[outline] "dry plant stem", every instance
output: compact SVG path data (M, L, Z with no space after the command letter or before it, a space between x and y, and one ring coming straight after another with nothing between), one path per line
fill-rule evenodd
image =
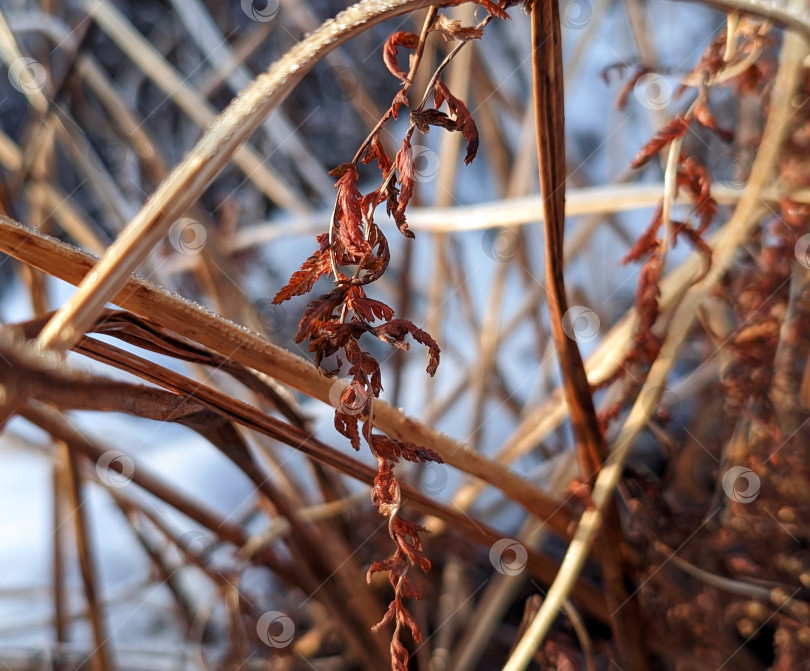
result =
M563 603L562 609L572 626L579 641L585 659L587 671L596 671L597 667L594 658L594 652L592 640L581 616L571 601L566 599Z
M168 588L172 594L184 621L184 625L190 630L196 617L196 610L192 601L185 592L178 575L161 551L143 532L139 523L140 508L113 487L108 490L128 522L132 531L139 543L150 559L161 580Z
M247 536L241 527L220 517L203 506L183 496L171 485L150 472L148 468L138 463L131 476L132 482L147 492L171 506L193 521L215 534L221 539L241 548L247 541ZM38 408L26 403L20 410L20 415L48 433L55 439L68 445L74 453L85 456L92 463L97 463L107 451L103 446L91 442L76 430L57 412L45 406ZM284 571L278 561L272 558L272 553L266 553L256 558L287 577L289 573ZM113 460L109 466L120 473L123 467L118 460Z
M506 465L526 454L549 436L565 420L568 412L561 389L557 389L546 401L528 415L493 457L498 463ZM608 332L586 362L586 369L590 383L596 385L613 375L622 361L637 328L638 316L634 307ZM701 273L705 262L701 255L695 253L669 274L661 282L661 296L659 301L662 315L670 312L689 286ZM470 505L480 491L480 483L469 483L459 490L458 505ZM722 242L722 236L714 236L710 242L710 246L714 251ZM752 217L765 215L770 209L760 204ZM505 330L510 331L517 322L508 324Z
M564 210L566 178L562 50L559 6L556 0L532 3L531 17L533 85L539 172L545 224L546 286L551 328L562 370L563 386L577 446L577 455L583 479L590 483L600 469L608 453L597 418L589 384L577 343L566 334L562 324L568 309L564 278ZM616 502L612 500L608 507L604 528L598 543L608 605L614 612L611 625L620 665L633 669L645 669L647 662L642 635L643 628L638 600L627 592L621 550L624 541Z
M238 36L232 47L232 51L234 58L234 64L243 63L250 59L259 48L264 44L274 28L273 22L253 22L248 29ZM199 92L208 99L215 95L226 82L226 78L230 71L226 70L217 70L207 74L199 86Z
M437 6L431 6L428 10L410 66L407 76L407 82L403 83L402 90L404 96L408 93L418 69L429 32L437 11ZM329 231L330 259L332 271L336 284L340 283L340 276L333 247L335 230L338 226L337 216L339 201L336 197L330 218ZM378 121L356 152L351 163L356 166L375 136L377 136L391 117L389 109ZM384 192L389 183L397 175L393 166L388 175L379 188L380 193ZM347 307L344 302L341 313L340 322L344 322L347 315ZM369 227L367 222L364 237L368 239ZM355 279L362 269L358 266L354 274ZM373 408L373 398L371 402Z
M65 443L59 442L60 457L66 461L66 477L71 504L73 521L75 526L76 541L79 563L93 636L94 646L90 660L93 671L106 671L112 668L107 645L108 637L103 622L103 617L99 605L96 577L98 573L95 566L94 556L91 549L78 460Z
M490 579L469 620L468 627L456 645L451 665L452 671L470 671L478 667L480 658L496 632L490 623L501 621L505 613L514 602L525 583L513 576L497 575ZM548 486L549 493L561 499L571 481L577 475L577 464L573 452L566 452L557 463L557 468ZM547 530L535 518L526 518L516 539L528 549L539 548L548 537Z
M594 485L592 496L593 507L584 513L564 559L560 572L552 585L540 610L504 668L505 671L521 671L525 669L556 618L560 607L584 565L589 547L602 524L603 515L621 476L625 460L635 440L648 421L646 407L660 397L667 376L676 359L677 352L691 327L699 305L730 266L737 248L747 240L758 225L761 212L758 195L772 177L788 121L791 115L791 100L802 71L802 64L810 51L807 41L792 32L786 32L784 39L763 139L753 165L749 182L734 213L720 235L714 250L712 267L703 279L688 291L676 309L661 350L615 442L615 446ZM794 0L792 7L801 7L801 2Z
M358 69L356 64L345 54L344 50L338 49L327 55L325 59L332 69L338 83L342 86L349 97L349 101L367 126L372 126L377 122L380 116L380 112L375 101L370 97L366 89L359 80L353 79L352 75ZM303 34L310 33L318 27L318 20L307 5L299 0L281 0L281 5L286 19L297 25ZM351 88L344 86L345 78L352 78L352 84ZM267 23L258 25L271 25Z
M66 482L65 465L58 459L53 461L52 470L52 479L53 499L52 503L53 525L53 591L55 642L60 643L67 641L67 594L65 589L64 570L65 523L67 522L65 499Z
M426 329L441 340L446 288L450 273L447 259L450 242L447 236L438 233L432 240L431 279L428 292L428 308L426 318ZM434 196L434 206L441 211L453 204L457 157L461 141L454 132L441 136L439 162L440 168ZM459 62L450 74L449 88L466 100L469 92L469 66L473 51L472 47L465 50ZM423 106L438 76L465 44L461 43L454 47L435 70L425 88L425 94L418 107ZM424 391L426 407L433 403L436 392L436 384L426 383ZM462 14L464 7L454 11L455 19L472 19L472 13Z
M106 243L95 233L86 216L70 202L68 195L50 182L44 181L31 184L41 190L44 201L44 205L48 210L49 214L74 241L78 244L94 253L101 254L106 247ZM22 153L17 145L7 136L0 131L0 164L10 172L14 173L20 171L23 165Z
M781 336L774 360L774 372L771 384L770 396L777 411L784 435L790 435L799 428L801 401L802 377L807 374L802 362L806 362L810 353L810 344L807 337L803 337L802 323L807 317L807 311L810 304L810 270L800 263L793 263L790 294L786 315L781 327Z
M270 417L253 408L207 386L166 369L157 368L154 364L106 343L87 338L77 347L77 351L100 362L111 365L180 394L254 431L261 432L297 449L327 466L368 484L373 482L376 470L318 441L307 434ZM189 500L185 500L151 474L139 463L131 476L133 482L239 548L248 542L241 527L221 521ZM410 506L437 517L453 528L474 540L488 546L502 537L500 533L467 516L440 505L411 487L403 486L404 496ZM47 408L37 409L24 404L21 414L96 463L106 450L89 442L58 417L57 413ZM62 406L96 410L118 408L92 394L88 395L79 392L75 383L67 387L50 382L50 399ZM593 589L582 584L574 593L593 615L606 619L604 603ZM528 569L542 581L551 581L557 566L538 555L529 557ZM286 579L291 579L272 557L263 552L256 558L266 563ZM568 517L561 514L558 520L541 527L563 533ZM117 472L123 467L117 460L110 464ZM104 396L112 399L109 390Z
M131 24L123 14L111 3L98 0L80 0L80 5L87 13L146 75L159 87L201 128L208 126L216 119L216 109L195 90L187 85L181 76ZM266 165L260 153L248 145L237 147L232 154L234 162L255 185L270 199L281 207L295 211L306 211L306 204L284 180Z
M237 60L220 28L210 14L202 0L172 0L172 8L185 27L189 37L193 40L212 68L222 73L231 91L236 94L249 84L252 78L252 73L246 66ZM300 176L318 195L319 200L327 201L331 196L333 185L312 152L304 143L298 130L282 110L277 110L271 118L267 118L262 125L265 135L271 144L271 152L282 151L288 156Z
M320 374L312 364L248 331L209 312L200 307L131 276L112 298L113 302L248 367L270 376L312 397L329 404L329 391L333 381ZM520 477L439 432L409 417L379 399L375 404L375 424L393 437L416 442L437 452L447 463L481 479L507 493L511 498L542 519L549 519L560 513L558 504ZM95 258L69 246L31 231L4 217L0 217L0 251L73 284L78 284L94 269Z
M349 8L304 39L261 75L219 115L197 144L161 185L106 253L104 258L42 332L38 343L45 349L64 350L76 341L106 303L112 298L159 240L166 235L172 222L189 208L268 114L275 109L320 58L356 34L387 18L429 4L421 0L370 0Z
M429 4L423 0L368 0L347 9L334 19L328 21L290 50L265 73L261 75L219 115L197 144L165 180L108 250L99 264L82 282L78 290L56 314L39 336L38 345L43 349L64 351L77 341L107 303L127 281L131 273L140 265L157 242L168 233L171 223L186 212L272 110L276 108L310 69L326 54L358 33L385 19ZM14 411L16 399L6 399L0 406L0 427ZM41 92L30 96L33 106L44 113L47 109L47 100ZM111 8L92 0L94 9L109 17ZM0 15L0 35L11 32ZM0 38L0 50L9 45L8 40ZM2 54L6 59L16 55L5 50Z
M453 207L409 207L408 225L414 232L445 233L481 230L498 226L505 227L522 225L542 221L541 198L537 196L525 196L474 205ZM623 212L656 206L660 201L663 188L661 184L646 184L633 183L568 189L565 206L566 217ZM227 250L233 253L283 238L308 236L323 231L323 219L330 216L331 210L315 212L280 221L262 222L236 232L226 245ZM737 203L742 190L717 184L713 189L713 196L720 205L733 205ZM804 203L810 202L810 190L796 190L787 194L794 200ZM780 195L773 190L766 190L762 198L767 202L777 203ZM191 262L185 257L177 260L174 268L185 269ZM691 202L682 196L676 202L685 204Z
M8 65L17 60L23 57L13 33L10 28L4 13L0 8L0 58ZM25 89L23 92L32 108L36 110L41 116L47 112L49 104L48 99L41 89L34 87L23 87Z
M756 16L768 20L781 27L787 28L803 35L806 39L810 40L810 20L806 12L806 7L796 3L788 4L778 4L762 0L684 0L688 2L697 2L727 13L739 12Z

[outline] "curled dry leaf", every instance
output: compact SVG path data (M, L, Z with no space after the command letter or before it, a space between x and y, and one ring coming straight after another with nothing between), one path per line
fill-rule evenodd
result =
M415 340L429 348L430 360L427 369L428 374L434 375L439 364L440 356L440 349L437 342L425 331L417 327L410 321L403 319L394 319L374 329L374 333L381 339L394 345L407 346L404 342L405 336L409 334Z
M721 128L718 124L707 103L704 101L697 104L695 108L695 120L702 126L714 132L720 138L724 141L729 143L733 141L734 137L734 133L729 130Z
M398 31L389 36L385 43L383 53L383 60L390 73L408 85L410 82L406 73L399 67L398 58L398 49L401 47L409 49L415 49L419 43L419 36L413 33L401 31Z
M439 79L436 83L434 97L434 103L437 110L445 100L451 112L455 117L456 126L467 141L467 146L465 160L465 164L469 164L475 157L478 151L479 141L477 127L466 105L460 100L451 94L449 90L443 82Z
M396 165L399 175L400 189L395 207L392 211L389 204L388 213L393 217L398 228L405 237L414 238L414 234L407 226L405 211L413 194L414 184L414 164L411 140L413 128L406 133L395 160Z
M631 162L631 167L638 168L644 165L660 151L675 139L684 135L687 131L689 127L689 122L683 115L678 115L657 132L638 153Z
M446 40L455 40L468 41L474 39L480 39L483 35L483 29L473 26L463 26L460 20L454 20L442 14L437 14L432 27L432 30L440 32Z

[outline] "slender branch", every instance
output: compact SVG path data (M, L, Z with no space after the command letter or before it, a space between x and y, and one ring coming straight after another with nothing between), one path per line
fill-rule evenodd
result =
M97 570L91 547L83 490L77 456L70 451L65 443L60 442L60 455L68 462L65 470L75 530L78 558L93 636L94 648L90 656L91 666L94 671L106 671L112 668L107 645L109 639L103 621L98 594Z
M329 394L333 380L324 376L308 361L190 302L135 277L130 277L111 301L176 333L190 337L200 344L236 362L263 373L308 395L331 405ZM445 462L481 479L507 493L515 501L534 514L548 520L562 516L559 504L521 477L454 440L406 415L387 403L377 400L374 407L375 424L391 436L402 440L416 442L438 453ZM92 274L96 258L77 249L31 230L5 217L0 216L0 251L73 284Z
M768 20L781 27L787 28L803 35L806 39L810 40L810 20L806 14L801 13L803 6L795 4L791 6L781 6L775 3L761 0L681 0L688 2L696 2L700 4L704 4L724 12L740 12L750 14Z
M546 288L552 333L563 373L563 387L577 444L577 454L583 479L591 483L608 455L605 441L597 418L589 383L577 342L565 332L564 320L569 318L564 279L565 182L566 178L562 45L559 6L556 0L532 4L532 65L537 149L545 228ZM629 668L640 669L646 666L646 653L642 636L643 626L638 602L627 590L621 548L624 543L618 509L612 500L607 513L604 534L599 538L598 553L601 559L608 604L614 612L611 624L621 664Z

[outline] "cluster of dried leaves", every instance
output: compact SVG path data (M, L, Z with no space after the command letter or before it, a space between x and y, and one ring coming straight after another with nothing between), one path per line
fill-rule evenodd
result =
M656 635L667 641L671 664L681 658L685 668L722 668L733 658L736 668L787 671L804 667L810 657L810 609L806 603L810 580L808 483L810 432L810 271L798 256L802 240L810 231L810 207L782 195L736 264L712 293L712 306L704 321L706 358L722 361L719 383L709 385L690 405L693 411L686 427L672 426L672 432L687 431L681 451L671 455L668 481L660 488L638 473L628 483L634 494L631 536L643 549L642 604ZM764 115L775 62L766 48L772 38L761 23L741 23L737 55L726 59L726 33L719 34L686 81L697 84L697 99L686 114L674 117L640 152L632 164L639 168L698 125L710 130L726 143L735 135L719 126L709 106L709 94L713 86L725 85L762 102ZM678 155L676 189L688 193L693 204L688 221L672 221L668 239L661 239L662 207L624 260L642 262L636 305L641 318L634 345L625 362L633 372L642 372L657 355L662 339L651 330L658 317L659 282L666 245L683 235L711 264L711 251L702 236L720 211L711 196L709 171L695 156ZM810 176L806 158L810 149L810 116L794 114L774 182L787 192L809 188ZM730 503L715 486L733 464L749 469L755 479L723 482L728 496L749 486L753 494ZM805 68L804 83L796 98L799 108L810 93L810 70ZM660 432L672 418L666 411L654 414ZM617 415L627 400L611 406L602 418L607 421Z
M706 128L727 144L734 140L734 133L721 127L711 110L710 95L714 88L731 87L738 94L762 94L774 70L773 63L761 57L764 49L771 41L767 31L757 22L744 20L740 25L732 55L727 50L727 32L720 32L707 48L696 66L688 75L673 97L675 101L692 87L697 93L696 99L683 114L677 114L644 145L631 162L631 168L639 169L668 152L676 152L672 177L673 186L665 221L665 200L657 207L649 225L624 257L623 263L641 263L636 292L636 304L640 320L631 348L615 375L603 381L598 387L605 387L633 371L633 382L624 398L599 414L603 427L618 416L625 401L637 392L649 367L658 355L662 342L661 334L652 330L659 317L660 283L668 249L676 246L680 238L685 238L690 245L705 257L704 272L694 281L699 281L711 267L711 250L704 240L704 235L718 215L718 206L711 194L712 179L706 164L697 155L686 155L682 150L682 141L689 132L697 127ZM618 107L622 110L632 89L650 71L642 68L637 71L623 88L617 100ZM672 219L671 205L683 194L691 201L691 209L684 221Z
M295 342L308 341L316 363L329 378L348 373L349 380L340 394L335 413L335 428L360 450L361 435L379 462L371 498L380 513L389 519L389 533L397 548L392 558L372 563L367 575L369 582L376 572L387 572L395 597L376 629L392 622L395 626L391 647L393 669L407 669L409 654L401 639L401 631L408 628L417 644L422 640L421 630L403 600L422 597L406 574L412 564L427 572L431 565L423 550L419 534L424 529L400 515L401 493L393 467L399 460L442 463L441 456L428 449L373 430L373 401L383 390L379 361L360 344L365 334L403 350L408 350L407 335L429 349L428 375L435 375L440 359L440 347L430 335L407 319L395 318L394 310L384 302L368 297L366 287L381 277L390 263L389 242L374 219L375 211L382 203L406 239L415 237L406 222L406 209L414 194L415 172L412 138L416 129L426 135L432 126L460 132L466 141L465 164L475 159L479 142L477 126L464 102L453 95L439 76L456 51L452 52L434 74L421 102L409 110L410 125L393 160L386 152L380 135L387 121L398 118L404 108L410 108L408 94L425 37L432 32L438 32L446 39L464 42L482 37L485 24L494 16L508 18L504 9L491 2L481 1L488 15L478 26L466 26L439 13L430 12L423 35L401 31L394 32L384 44L383 59L387 69L403 83L382 118L352 160L332 170L337 196L329 231L318 236L318 248L272 300L277 304L312 291L318 279L331 273L334 287L308 304L298 326ZM359 189L358 163L375 163L381 175L380 186L364 194ZM410 73L404 71L399 65L399 50L412 50ZM425 107L432 90L434 107ZM326 367L325 361L333 356L333 368ZM447 113L440 109L446 103Z

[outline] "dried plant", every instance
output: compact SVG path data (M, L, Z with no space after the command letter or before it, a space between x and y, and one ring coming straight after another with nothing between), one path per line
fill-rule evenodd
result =
M44 668L361 669L720 669L794 671L810 660L810 468L810 113L809 25L800 0L779 7L756 0L668 3L363 0L329 18L333 3L184 0L137 5L98 0L64 3L27 0L0 7L0 317L0 422L6 496L0 530L32 530L27 547L8 534L0 603L0 665L12 669ZM68 299L56 280L80 287ZM300 240L315 235L310 257Z

